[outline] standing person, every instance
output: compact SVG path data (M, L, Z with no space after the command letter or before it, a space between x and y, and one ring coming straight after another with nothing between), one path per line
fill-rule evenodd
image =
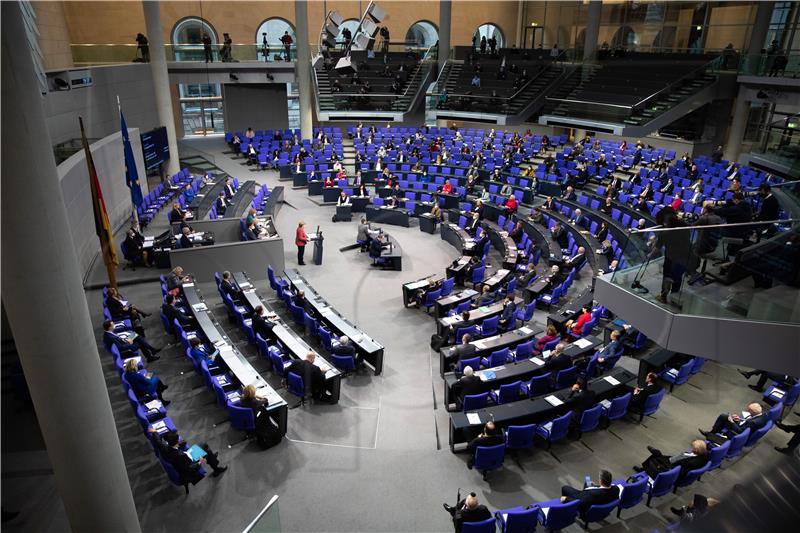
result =
M285 61L291 61L291 46L293 42L292 38L286 30L284 34L280 39L280 40L284 47L285 53Z
M146 63L150 62L149 49L149 42L147 38L142 33L138 33L136 37L137 47L142 57L142 61Z
M223 45L221 49L221 62L232 62L232 40L228 33L223 33Z
M296 239L295 243L298 249L298 265L305 265L304 260L304 253L305 247L309 239L304 229L305 223L304 221L300 221L297 228L296 233Z
M212 44L210 36L206 33L204 33L202 39L203 49L204 47L205 61L206 63L213 62L213 58L211 44Z
M480 53L482 54L486 54L487 42L485 35L484 37L481 37L480 46Z

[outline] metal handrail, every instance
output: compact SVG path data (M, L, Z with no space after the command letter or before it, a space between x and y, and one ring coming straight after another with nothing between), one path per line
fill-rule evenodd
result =
M703 230L713 228L727 228L747 226L778 224L782 224L796 222L800 222L800 219L789 218L789 219L766 221L759 221L736 223L731 223L696 226L689 226L677 228L668 228L657 226L641 229L631 229L631 234L657 232L685 231L690 230Z
M629 106L625 105L596 102L582 100L563 98L557 98L547 97L547 100L551 101L564 102L576 104L586 104L600 106L621 108L624 109L633 109L633 106Z
M659 91L638 102L631 107L636 108L642 106L646 102L651 99L670 89L675 85L682 82L686 79L691 76L695 76L698 71L707 69L712 63L719 61L719 57L713 59L705 64L693 70L667 86Z

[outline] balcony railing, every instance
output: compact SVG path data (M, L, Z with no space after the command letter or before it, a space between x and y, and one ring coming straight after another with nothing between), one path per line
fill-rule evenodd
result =
M143 51L135 44L71 44L70 48L75 66L87 66L130 63L143 61ZM286 61L285 47L278 44L272 44L266 48L260 44L231 44L229 56L222 46L217 44L211 47L211 57L214 62L220 62L229 58L231 62L245 62ZM172 62L205 62L205 51L202 44L182 44L178 45L168 44L165 48L166 60ZM296 45L292 44L289 51L290 60L295 61L297 56Z
M795 78L800 74L800 55L796 54L790 55L780 54L768 54L750 55L742 56L739 63L738 74L740 75Z

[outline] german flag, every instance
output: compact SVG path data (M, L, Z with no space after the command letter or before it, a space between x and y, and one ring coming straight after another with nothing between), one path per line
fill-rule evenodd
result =
M99 181L89 145L86 136L82 119L83 118L79 117L81 136L87 164L90 182L95 226L95 230L99 240L104 262L109 272L109 280L112 286L116 286L114 267L119 264L114 244L113 235L105 205Z

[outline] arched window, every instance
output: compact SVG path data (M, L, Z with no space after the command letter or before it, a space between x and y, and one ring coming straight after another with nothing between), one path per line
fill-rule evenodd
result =
M490 23L486 23L479 26L476 30L474 34L475 47L479 49L482 38L486 37L487 45L486 50L489 52L490 48L489 42L493 36L497 40L496 50L505 47L505 39L502 30L494 24Z
M615 47L620 46L627 49L633 49L637 47L639 43L638 37L633 29L628 26L621 26L615 33L612 39L612 46Z
M356 31L359 25L359 19L348 19L343 21L339 28L340 32L336 42L340 44L344 42L344 38L342 36L342 32L346 27L350 32L352 37L356 37Z
M172 42L174 55L176 61L203 61L204 55L202 40L203 35L206 34L210 37L212 45L212 50L216 51L219 47L217 46L218 40L217 34L215 30L208 21L195 17L188 17L179 21L175 26L172 32Z
M405 38L405 42L406 46L424 48L428 48L434 45L438 40L438 28L431 22L425 20L421 20L414 23L407 32Z
M264 33L266 33L267 41L270 47L276 50L283 45L280 40L286 31L291 36L293 41L295 40L295 30L293 25L285 19L279 18L271 18L262 22L256 33L256 41L257 45L262 45Z

